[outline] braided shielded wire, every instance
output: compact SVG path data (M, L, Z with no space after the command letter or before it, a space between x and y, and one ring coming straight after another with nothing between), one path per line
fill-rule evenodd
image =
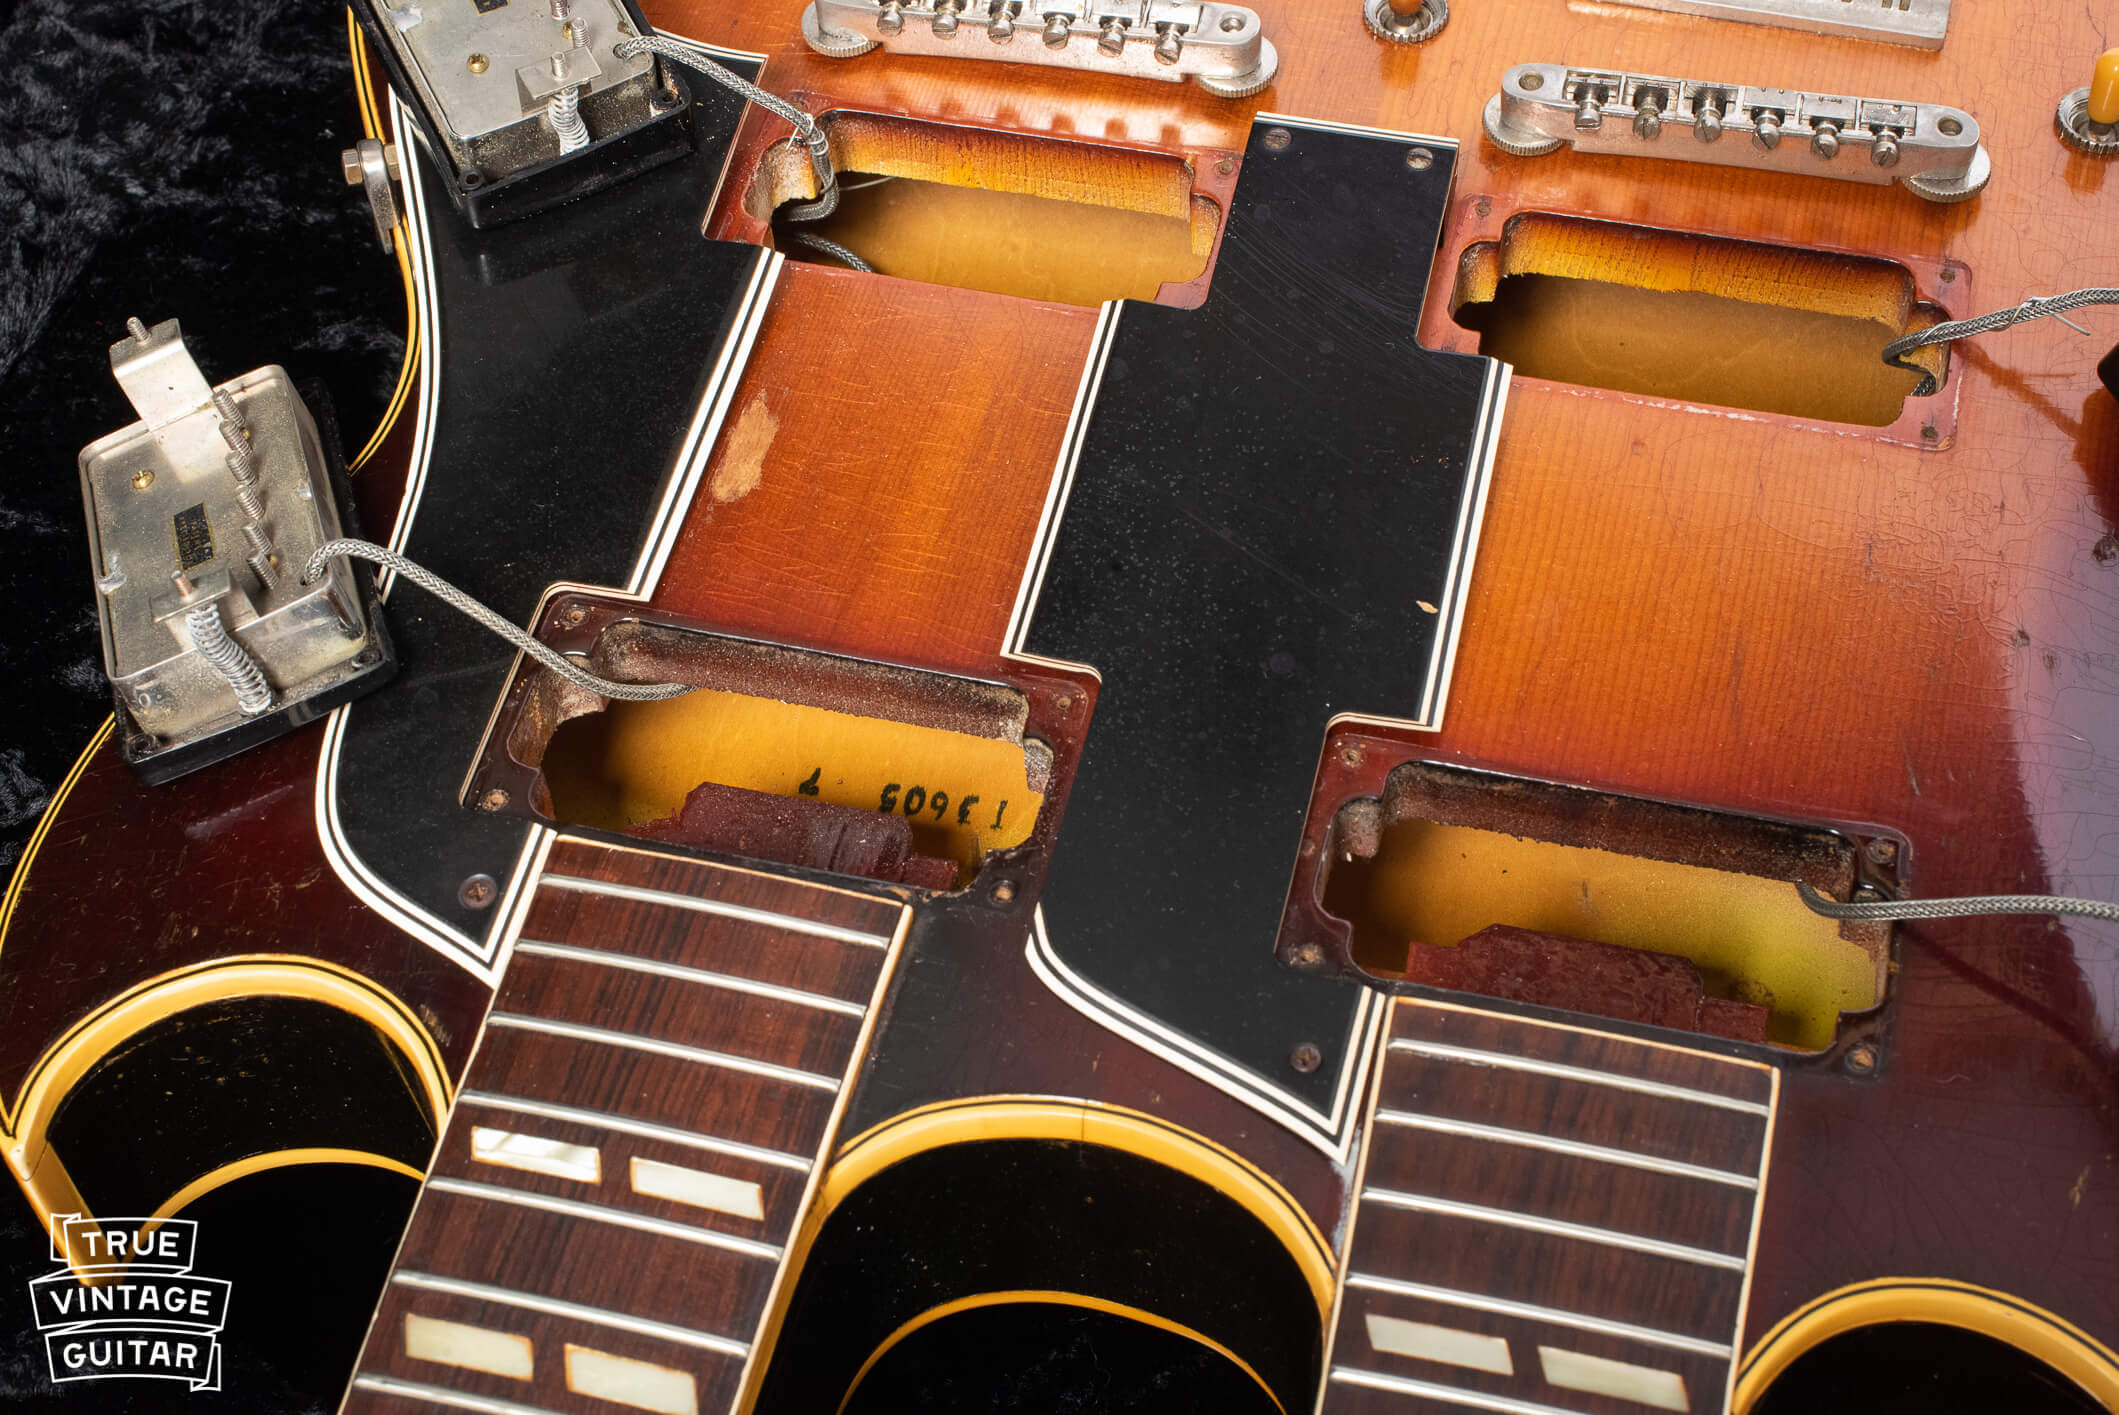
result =
M583 669L461 590L403 556L371 542L343 537L319 546L304 567L301 583L308 585L322 577L330 560L342 556L363 560L391 569L510 643L560 677L601 696L622 701L661 701L694 692L694 685L671 683L636 684L607 679Z
M1945 322L1892 341L1883 348L1881 357L1887 365L1918 374L1920 379L1911 396L1924 397L1932 395L1939 385L1933 374L1905 360L1903 356L1915 349L2001 329L2040 318L2057 317L2089 305L2119 303L2119 287L2091 287L2044 299L2031 298L2009 309L1963 320Z
M1796 884L1803 903L1818 915L1842 921L1901 921L1999 915L2067 915L2119 922L2119 904L2096 900L2047 895L1994 895L1939 899L1862 901L1847 903L1835 901L1806 883Z

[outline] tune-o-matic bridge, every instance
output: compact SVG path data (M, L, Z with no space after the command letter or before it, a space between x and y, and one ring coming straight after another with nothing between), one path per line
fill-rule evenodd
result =
M1496 145L1518 156L1542 155L1568 143L1579 151L1653 157L1796 173L1878 185L1896 181L1931 202L1957 202L1975 196L1992 173L1976 119L1961 109L1937 105L1534 63L1511 67L1483 113L1486 132Z
M1255 12L1239 6L1194 0L813 0L802 16L803 35L813 49L832 57L852 57L880 46L891 52L1042 65L1169 81L1193 79L1212 94L1239 98L1265 89L1277 71L1278 57Z

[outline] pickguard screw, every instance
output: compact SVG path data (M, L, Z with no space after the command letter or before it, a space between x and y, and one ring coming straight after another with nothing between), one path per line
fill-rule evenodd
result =
M1482 218L1490 216L1492 208L1491 199L1482 196L1475 203L1475 213Z
M1871 862L1880 866L1889 866L1898 858L1898 847L1896 842L1887 838L1879 837L1869 841L1865 848L1865 853Z
M1315 942L1308 942L1299 946L1292 954L1291 960L1295 965L1303 967L1315 967L1321 965L1324 960L1323 949Z
M511 798L509 793L504 789L496 787L488 790L480 799L480 808L489 812L503 810L509 803Z
M1933 423L1924 423L1920 430L1920 435L1924 441L1933 442L1939 440L1939 431Z
M1322 1056L1318 1047L1310 1043L1300 1043L1292 1049L1289 1058L1289 1065L1299 1073L1306 1074L1314 1073L1322 1065Z
M459 902L466 907L473 909L483 909L492 903L497 893L496 883L491 876L481 873L470 876L464 880L459 889Z
M1873 1046L1865 1043L1856 1046L1849 1050L1844 1059L1845 1069L1851 1074L1865 1076L1871 1074L1876 1070L1879 1060L1878 1053Z
M1268 150L1277 152L1286 150L1292 141L1291 134L1284 128L1276 127L1268 130L1263 139L1263 144Z
M1012 902L1016 895L1016 889L1013 881L1003 880L997 883L993 891L993 897L996 902L1004 904Z
M1954 267L1944 267L1940 273L1940 280L1946 284L1954 283L1956 278L1956 272Z
M1428 170L1433 164L1434 158L1431 151L1423 147L1414 147L1407 152L1405 159L1407 166L1414 170Z
M1071 712L1075 701L1074 696L1070 693L1063 693L1054 698L1054 707L1057 712L1064 714Z
M482 53L473 53L467 59L467 69L474 74L481 74L487 71L489 64L488 57Z
M1357 745L1350 745L1341 749L1340 758L1341 764L1348 768L1358 768L1365 761L1365 750Z
M1231 174L1235 169L1235 161L1233 157L1225 155L1217 160L1216 171L1219 175L1226 176Z
M575 604L564 611L560 618L561 626L569 628L578 627L586 619L586 607Z
M2119 533L2108 532L2093 544L2091 552L2093 559L2100 564L2111 564L2119 560Z

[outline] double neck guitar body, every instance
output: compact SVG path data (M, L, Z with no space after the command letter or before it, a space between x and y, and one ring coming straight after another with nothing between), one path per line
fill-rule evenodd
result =
M408 362L384 427L315 430L345 521L555 649L571 678L487 632L391 561L369 597L390 681L299 703L264 629L302 567L268 470L263 519L175 506L176 538L96 539L119 709L50 806L0 915L0 1115L9 1163L40 1224L198 1219L199 1267L280 1241L241 1220L256 1196L363 1192L386 1219L375 1256L314 1255L315 1280L343 1290L346 1412L876 1412L945 1408L1704 1415L1821 1408L2119 1409L2119 931L2040 912L1903 921L1825 918L1803 902L2112 894L2119 877L2119 410L2090 341L2050 320L1880 358L1901 335L2108 279L2119 192L2093 111L2065 106L2101 44L2090 16L1948 0L1841 23L1813 3L1646 6L1514 0L1053 8L885 3L361 5L348 35L369 145L347 155L408 286ZM112 557L176 595L139 622L211 661L212 615L262 663L276 731L202 747L153 723L155 684L130 679ZM223 448L236 482L277 443L256 410ZM151 319L112 354L124 382L171 345ZM148 404L156 455L180 460L183 409Z

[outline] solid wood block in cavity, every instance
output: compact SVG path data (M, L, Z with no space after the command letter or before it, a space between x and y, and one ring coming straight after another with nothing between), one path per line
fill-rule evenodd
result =
M904 908L895 900L664 856L563 842L553 848L363 1352L348 1410L416 1409L451 1391L557 1411L609 1409L613 1388L674 1409L725 1410L740 1387L750 1349L839 1114L839 1104L898 945Z
M1777 1075L1764 1064L1462 1007L1397 999L1376 1071L1362 1173L1335 1326L1325 1409L1335 1413L1459 1408L1496 1399L1591 1415L1660 1408L1704 1412L1720 1409L1741 1328L1758 1202L1765 1182Z

